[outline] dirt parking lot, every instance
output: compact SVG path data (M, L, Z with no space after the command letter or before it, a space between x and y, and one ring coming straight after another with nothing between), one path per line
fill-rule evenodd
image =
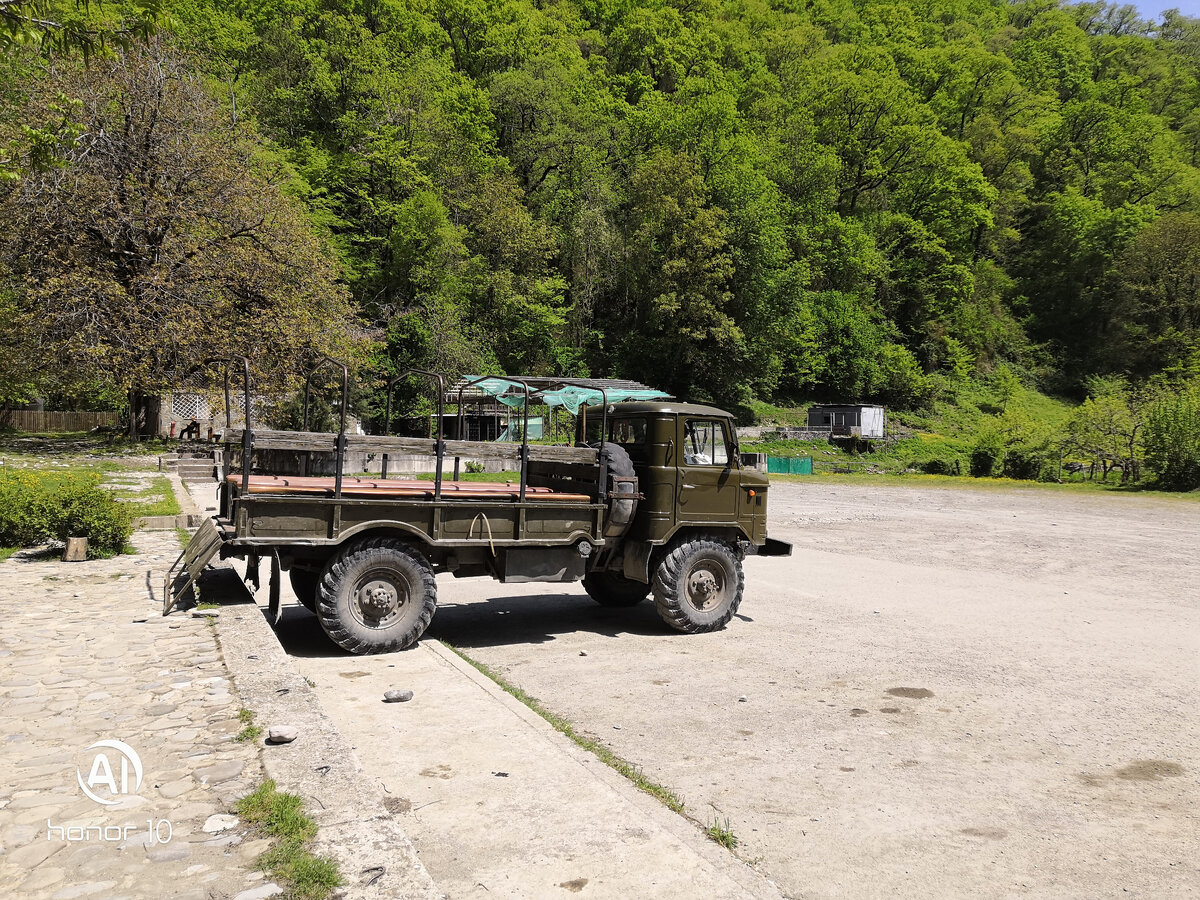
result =
M664 630L649 602L631 610L602 610L573 586L502 586L483 580L439 580L440 608L429 633L500 669L513 681L684 797L691 816L728 825L740 841L737 852L794 897L1193 896L1200 892L1200 601L1197 597L1200 503L1133 495L1102 495L1033 490L968 490L815 482L773 485L771 534L796 543L791 559L750 560L742 612L723 633L689 637Z

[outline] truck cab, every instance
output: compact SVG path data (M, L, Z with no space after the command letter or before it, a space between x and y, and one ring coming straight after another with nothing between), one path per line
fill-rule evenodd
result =
M607 428L606 440L623 448L632 462L642 499L627 538L653 545L667 544L682 531L700 531L757 547L763 545L766 540L766 494L769 483L765 474L741 464L733 416L724 411L710 406L655 401L611 404L606 417L600 407L589 407L579 426L591 444L600 441L602 428Z

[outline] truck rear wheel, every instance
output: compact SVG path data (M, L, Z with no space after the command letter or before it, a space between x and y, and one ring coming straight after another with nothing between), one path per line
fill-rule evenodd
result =
M606 607L632 607L642 602L650 594L650 585L623 576L614 572L598 571L587 574L583 579L583 585L589 596L599 604Z
M657 611L664 622L677 630L688 633L701 633L719 630L727 624L739 607L744 590L744 576L741 561L734 549L724 542L701 537L679 544L662 559L655 572L653 590Z
M326 565L317 597L317 614L327 635L342 648L357 654L371 654L400 650L415 644L430 622L436 607L436 585L432 568L425 556L412 546L391 538L368 538L347 547Z

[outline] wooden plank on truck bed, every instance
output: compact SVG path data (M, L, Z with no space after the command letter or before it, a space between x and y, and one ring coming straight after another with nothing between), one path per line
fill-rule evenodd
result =
M436 456L436 441L431 439L377 435L347 435L347 449L402 455ZM254 435L255 449L273 449L299 451L309 450L331 452L335 449L336 435L328 433L297 432L268 430L255 430ZM502 442L461 441L445 441L445 454L447 458L457 457L519 461L520 444ZM595 465L598 461L598 452L591 448L530 444L530 460ZM230 429L223 436L224 440L236 445L240 444L244 432L240 429Z

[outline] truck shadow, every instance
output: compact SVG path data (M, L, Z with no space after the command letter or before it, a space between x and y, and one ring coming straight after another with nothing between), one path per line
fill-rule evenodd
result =
M613 637L628 634L668 638L678 635L658 618L652 602L647 601L633 608L611 609L600 607L588 598L573 594L503 596L471 603L446 603L440 605L425 635L464 649L525 644L538 644L556 640L559 635L585 633ZM283 648L289 655L306 658L336 657L349 655L326 636L316 617L299 605L285 605L275 632Z
M496 597L483 602L451 603L440 606L426 634L456 647L469 648L543 643L555 640L559 634L585 633L614 637L624 634L667 637L676 634L659 619L652 602L648 601L631 608L603 608L585 596L563 593Z

